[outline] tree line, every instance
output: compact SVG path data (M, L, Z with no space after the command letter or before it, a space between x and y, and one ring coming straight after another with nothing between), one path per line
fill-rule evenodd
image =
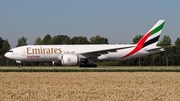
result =
M166 51L164 52L154 54L138 58L122 61L96 61L97 66L98 65L115 66L158 66L179 66L180 64L180 37L176 39L173 46L172 45L171 40L169 36L165 35L162 39L158 44L158 46L164 46ZM91 37L88 41L88 38L84 36L75 36L71 38L70 36L66 35L60 35L52 36L49 34L43 37L45 38L38 37L35 39L34 44L35 45L53 45L72 44L109 44L108 42L108 38L103 37L99 35L98 35ZM7 39L4 40L1 36L0 38L0 66L12 66L17 65L14 60L11 60L4 57L4 54L8 51L10 50L10 45ZM27 38L23 36L17 40L17 44L16 47L20 46L27 45ZM32 63L28 63L25 65L51 65L50 62L30 62ZM136 35L132 40L135 45L143 36L144 35Z

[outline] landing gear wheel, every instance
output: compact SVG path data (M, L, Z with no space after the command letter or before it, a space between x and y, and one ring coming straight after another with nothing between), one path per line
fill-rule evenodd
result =
M98 66L96 64L88 63L86 64L80 64L79 67L92 68L93 66L93 68Z
M79 67L89 68L93 68L97 67L97 65L93 63L92 59L81 59L81 61L79 65Z
M80 64L79 67L84 67L84 65L82 64Z
M19 68L23 68L21 67L23 66L20 62L19 67Z
M93 67L97 67L97 64L93 64Z

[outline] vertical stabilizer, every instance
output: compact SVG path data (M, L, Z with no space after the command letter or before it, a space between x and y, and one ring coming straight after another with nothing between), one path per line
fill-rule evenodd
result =
M165 21L166 20L160 20L148 31L138 43L137 45L139 46L139 45L143 47L141 48L147 47L145 48L149 47L148 48L152 47L156 47L157 43L163 28Z
M137 44L137 45L131 52L124 56L125 57L129 56L135 53L144 48L151 49L152 47L152 49L156 47L157 43L163 28L165 21L166 20L159 20L147 33L143 36Z

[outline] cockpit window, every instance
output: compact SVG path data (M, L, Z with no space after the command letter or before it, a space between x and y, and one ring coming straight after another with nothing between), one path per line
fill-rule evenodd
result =
M14 52L11 50L7 51L10 52Z

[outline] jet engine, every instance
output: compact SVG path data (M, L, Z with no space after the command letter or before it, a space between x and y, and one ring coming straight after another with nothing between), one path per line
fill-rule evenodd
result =
M58 60L61 60L61 64L64 65L69 65L69 66L73 65L77 65L79 61L78 56L73 54L65 54L60 56L59 55Z

